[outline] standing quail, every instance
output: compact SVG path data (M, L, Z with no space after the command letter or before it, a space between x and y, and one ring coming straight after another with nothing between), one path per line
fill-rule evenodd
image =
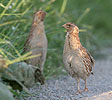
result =
M77 82L77 88L78 88L77 92L80 93L81 93L80 86L80 78L84 80L85 82L85 87L84 91L88 91L86 79L91 75L89 74L93 74L92 69L92 68L94 65L94 60L93 58L88 51L84 48L80 42L79 35L79 30L77 26L71 23L67 23L62 26L67 30L67 32L64 46L63 55L63 60L64 66L66 70L70 75L71 76L74 78L76 78Z
M24 51L22 52L32 52L31 56L41 54L41 56L33 58L26 60L26 63L36 66L39 66L37 67L36 67L34 75L36 83L37 82L41 82L39 83L44 84L45 80L44 76L43 75L44 64L46 59L47 49L47 39L44 29L44 19L46 14L47 13L43 11L39 11L35 13L34 16L32 26L27 40L25 44Z
M44 29L44 18L46 14L47 13L43 11L39 11L35 13L34 16L33 21L29 35L27 40L25 44L24 51L24 52L28 52L30 51L32 52L32 56L33 55L41 54L41 56L30 59L29 58L26 62L29 64L36 66L38 66L41 72L43 72L43 69L46 58L47 50L47 40L46 35Z

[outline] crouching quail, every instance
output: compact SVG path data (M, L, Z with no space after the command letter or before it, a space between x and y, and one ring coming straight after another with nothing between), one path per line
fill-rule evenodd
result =
M70 75L71 76L77 80L77 85L78 91L76 92L81 93L80 86L80 78L84 80L85 82L85 87L84 91L88 91L86 80L90 75L90 74L94 73L92 72L92 68L94 65L94 60L92 56L90 54L82 45L79 38L79 28L75 25L71 23L67 23L62 26L67 30L67 32L64 46L63 55L63 60L64 66L66 70Z

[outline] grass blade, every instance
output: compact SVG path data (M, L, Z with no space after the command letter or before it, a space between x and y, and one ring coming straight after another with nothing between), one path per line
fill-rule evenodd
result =
M76 23L79 24L84 17L84 16L88 14L90 10L90 8L87 8L83 13L78 19Z
M60 12L60 17L64 12L67 4L67 0L63 0L62 6Z
M10 0L9 2L3 11L0 16L0 20L2 18L8 8L12 2L14 0Z

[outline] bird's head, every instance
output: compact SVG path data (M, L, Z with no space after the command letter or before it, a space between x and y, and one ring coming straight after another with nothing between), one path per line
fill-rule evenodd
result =
M76 32L74 33L78 32L77 33L79 32L79 28L75 25L72 23L69 22L67 23L63 25L62 25L67 31L68 32Z
M47 12L45 12L41 10L37 12L34 14L34 21L39 22L45 21L44 20L46 13Z

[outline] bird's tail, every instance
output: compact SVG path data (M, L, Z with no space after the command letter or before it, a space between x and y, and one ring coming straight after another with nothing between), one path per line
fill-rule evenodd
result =
M93 74L95 73L91 72L92 75L95 75Z
M43 74L42 73L38 67L35 71L35 75L34 73L35 78L35 82L40 82L42 86L44 83L45 85L45 78Z

